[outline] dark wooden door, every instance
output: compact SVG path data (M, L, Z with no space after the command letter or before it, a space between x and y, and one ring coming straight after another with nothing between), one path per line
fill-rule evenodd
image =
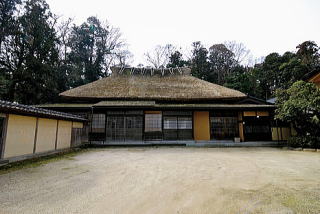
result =
M142 141L143 131L143 116L126 116L125 119L125 141Z
M217 116L215 117L210 117L210 123L211 135L211 139L220 140L233 140L234 138L239 136L238 125L238 118L233 116L234 117Z
M107 118L106 133L106 137L107 141L125 141L125 118L122 114L120 117L120 115L118 116L108 116Z
M148 141L154 141L161 140L163 139L162 124L162 113L160 112L156 112L158 113L147 113L145 114L144 125L144 139Z
M269 141L272 139L271 128L271 122L269 117L258 117L260 118L254 117L245 117L244 120L245 121L244 128L244 133L245 141Z

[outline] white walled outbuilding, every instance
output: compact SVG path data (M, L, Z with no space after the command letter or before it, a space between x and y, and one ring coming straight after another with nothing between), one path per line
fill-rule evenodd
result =
M73 136L81 133L85 119L74 115L40 109L17 104L14 104L0 100L0 165L2 160L8 160L12 161L30 158L36 156L49 154L72 148L76 144L73 144L72 139L76 139L79 140L79 136ZM19 112L15 110L19 108Z

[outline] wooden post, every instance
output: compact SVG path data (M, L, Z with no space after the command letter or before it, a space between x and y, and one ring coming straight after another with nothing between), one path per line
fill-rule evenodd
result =
M239 123L238 121L239 127L239 133L240 141L243 142L244 140L244 135L243 120L243 112L241 111L239 112L238 113L238 119Z
M6 114L4 118L5 118L4 121L3 132L1 137L3 138L1 139L0 140L2 140L2 142L0 142L0 146L2 146L2 148L0 148L0 159L4 158L5 149L6 143L7 131L9 119L9 114Z
M59 120L57 120L56 133L55 146L55 150L57 150L58 136L59 124Z
M37 152L36 151L37 140L38 132L38 127L39 119L37 116L36 121L36 126L35 131L34 144L33 153Z

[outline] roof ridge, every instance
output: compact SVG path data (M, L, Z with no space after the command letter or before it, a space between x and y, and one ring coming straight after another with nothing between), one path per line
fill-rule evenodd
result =
M187 67L166 68L159 68L139 67L120 67L114 66L110 68L112 72L112 75L134 75L151 76L158 75L162 76L173 75L191 75L191 68Z

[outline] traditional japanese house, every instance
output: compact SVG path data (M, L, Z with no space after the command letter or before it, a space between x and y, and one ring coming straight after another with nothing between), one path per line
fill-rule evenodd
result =
M272 139L271 122L273 117L274 105L248 96L240 91L231 89L196 78L190 75L191 70L187 68L163 69L129 68L123 68L113 67L111 76L71 89L60 94L63 102L55 104L40 105L40 107L63 111L87 117L90 122L87 127L90 143L119 144L169 143L184 143L188 141L209 141L213 143L221 140L240 141L267 141Z

